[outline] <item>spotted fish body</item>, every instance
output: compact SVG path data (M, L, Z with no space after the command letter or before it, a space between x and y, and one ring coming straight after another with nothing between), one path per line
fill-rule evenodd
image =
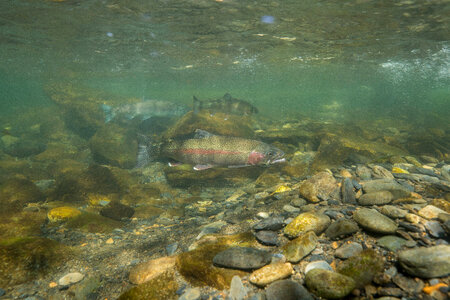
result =
M270 145L260 141L234 137L210 135L206 137L189 139L178 141L172 141L166 144L162 145L161 150L162 155L180 162L195 165L194 170L206 169L215 166L219 166L238 167L254 165L266 165L283 161L284 152L279 149Z

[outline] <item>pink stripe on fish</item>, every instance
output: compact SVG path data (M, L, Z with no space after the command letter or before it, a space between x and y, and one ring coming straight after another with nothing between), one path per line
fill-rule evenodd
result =
M218 150L198 149L180 149L179 152L186 154L197 154L202 155L221 154L226 155L230 154L232 155L236 154L240 154L244 153L240 151L236 151Z

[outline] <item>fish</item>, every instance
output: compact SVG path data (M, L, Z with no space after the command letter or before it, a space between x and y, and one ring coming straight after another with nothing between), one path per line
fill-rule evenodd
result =
M241 100L234 98L227 92L222 98L216 100L202 101L193 96L193 109L194 113L198 113L203 110L207 110L211 113L221 112L221 113L237 115L247 115L249 116L253 114L258 113L258 109L247 101Z
M158 100L147 100L140 102L131 104L127 104L116 107L114 107L104 104L100 105L105 115L105 124L111 121L117 117L124 118L130 120L138 118L142 121L149 119L152 117L169 117L182 116L190 110L187 106L180 104L166 101Z
M263 165L267 166L272 164L284 162L285 160L283 151L269 144L256 140L227 136L215 135L201 129L197 129L193 138L168 141L157 146L157 148L151 151L140 143L137 161L137 167L143 167L149 162L156 153L160 156L168 158L180 163L193 165L193 169L198 171L216 167L226 167L233 168L259 165ZM168 163L172 166L176 164Z

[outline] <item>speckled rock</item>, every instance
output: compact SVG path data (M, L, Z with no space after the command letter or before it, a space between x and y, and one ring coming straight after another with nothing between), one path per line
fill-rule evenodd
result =
M312 300L314 299L304 287L297 282L292 280L278 280L269 285L266 289L266 300L296 300L300 299L305 300Z
M355 283L353 279L347 276L331 271L320 269L313 269L307 273L305 278L305 282L309 290L316 295L328 299L339 299L344 297L348 295L355 287Z
M375 275L382 272L384 266L384 262L383 258L372 249L366 249L360 253L347 259L339 264L336 270L338 272L354 279L357 288L363 287L365 285L371 282Z
M440 245L427 248L423 247L399 251L398 256L400 266L408 272L409 274L423 278L428 278L441 277L450 274L450 245Z
M380 192L375 192L364 194L358 199L358 203L361 205L367 206L372 205L382 205L390 203L393 199L393 196L391 192L387 191L378 191Z
M155 278L170 269L175 267L176 257L170 256L168 257L163 257L151 260L140 264L132 268L130 272L129 279L131 283L136 284L141 284L154 278Z
M303 233L310 231L314 231L316 234L320 234L327 229L330 223L330 219L327 215L314 212L307 212L301 214L295 218L292 222L287 225L284 230L284 234L290 238L294 238L298 236Z
M277 280L283 279L291 275L293 271L292 265L289 263L279 262L267 265L255 271L251 274L249 278L250 282L258 286L265 286Z
M313 231L310 231L289 242L285 245L282 248L283 253L288 261L292 263L297 263L304 257L314 250L317 245L318 240L316 236Z
M343 237L354 234L354 233L358 231L359 229L358 225L353 221L348 219L343 219L343 218L337 220L330 225L325 232L326 236L330 238L331 239L335 239L339 237Z
M267 264L271 262L271 256L268 252L254 248L246 247L233 247L218 253L213 259L213 263L218 266L237 269L248 270L257 269L262 267Z
M363 208L356 211L353 215L353 219L361 226L366 229L377 233L381 233L388 234L393 233L397 230L398 226L394 221L373 209Z
M337 183L333 175L327 172L321 172L302 182L299 189L300 195L304 198L308 200L313 203L318 202L321 200L326 200L330 194L334 192L338 187Z

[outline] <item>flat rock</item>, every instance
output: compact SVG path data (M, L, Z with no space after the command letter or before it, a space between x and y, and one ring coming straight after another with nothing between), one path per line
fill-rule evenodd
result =
M330 194L334 192L338 187L337 183L333 175L328 172L321 172L302 182L299 188L300 195L304 198L311 202L315 203L328 198Z
M423 278L431 278L447 276L450 272L450 245L440 245L427 248L423 247L400 251L398 254L399 265L410 274L416 276Z
M348 259L348 258L356 255L363 251L363 249L361 245L357 243L353 242L351 242L343 245L337 249L336 248L335 255L337 257L343 259Z
M342 182L341 188L342 200L343 203L354 204L356 204L356 195L354 190L354 186L352 180L349 178L345 178Z
M441 213L446 213L445 211L435 206L431 205L427 205L418 211L418 215L424 218L429 219L434 219L439 217L437 216Z
M294 238L298 236L303 233L310 231L314 231L318 235L322 233L322 232L326 230L331 221L327 215L315 212L306 212L299 215L291 222L286 226L284 230L284 234L290 238Z
M404 239L396 236L391 235L387 235L377 240L377 244L384 248L385 248L393 252L395 252L405 246L407 242L408 241Z
M304 257L314 250L316 248L318 240L314 232L311 231L304 234L289 242L285 245L282 248L283 253L288 261L292 263L297 263Z
M382 191L390 191L395 199L408 197L411 195L411 191L405 187L401 185L392 179L375 179L377 180L366 181L361 183L365 193L370 193Z
M279 280L270 284L266 289L266 300L296 300L300 299L305 300L312 300L314 299L306 289L301 285L297 282L292 280Z
M372 173L374 178L378 178L379 179L381 178L394 179L394 177L391 173L390 171L389 171L385 168L381 166L376 165L372 167Z
M349 277L332 271L320 269L313 269L307 273L305 277L305 281L306 285L310 291L316 295L328 299L339 299L344 297L348 295L355 287L355 283L353 279Z
M134 284L141 284L150 280L157 277L168 270L175 267L176 260L176 256L169 256L167 257L163 257L151 260L137 265L131 269L129 277L130 282Z
M399 218L404 218L408 212L409 211L396 207L398 206L389 205L385 205L380 208L380 211L382 214L394 219Z
M62 286L65 286L76 283L80 281L84 278L84 275L78 272L72 272L74 273L69 273L62 277L58 280L58 284Z
M351 235L358 231L359 229L358 225L353 221L351 220L342 218L334 222L329 226L325 232L326 236L330 238L331 239L335 239L339 237L343 237Z
M368 230L373 232L385 234L389 234L393 233L397 230L398 226L394 221L373 209L363 208L358 210L353 214L353 218L359 225Z
M446 235L446 233L444 229L440 224L438 221L426 221L424 224L425 228L427 229L431 236L435 237L436 238L444 238Z
M393 196L391 192L387 191L377 191L379 192L375 192L364 194L358 199L358 203L361 205L367 206L372 205L382 205L390 203L393 199Z
M291 275L293 271L293 266L289 263L278 262L271 264L267 265L255 271L251 274L249 278L250 282L258 286L265 286L273 282L278 280L283 279Z
M248 270L257 269L262 267L267 264L271 262L271 254L265 251L254 248L246 247L233 247L218 253L213 259L213 263L218 266L236 269Z

